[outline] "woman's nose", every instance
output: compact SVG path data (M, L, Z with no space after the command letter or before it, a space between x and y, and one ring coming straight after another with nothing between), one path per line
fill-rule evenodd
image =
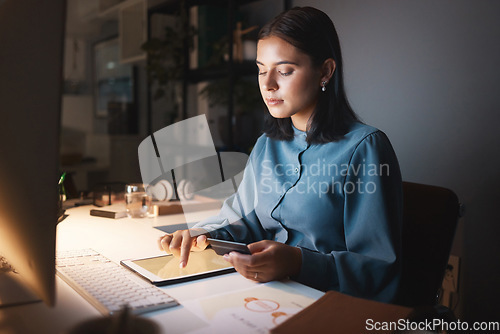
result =
M278 89L278 85L277 82L272 74L269 74L265 76L262 81L262 86L264 90L269 91L277 90Z

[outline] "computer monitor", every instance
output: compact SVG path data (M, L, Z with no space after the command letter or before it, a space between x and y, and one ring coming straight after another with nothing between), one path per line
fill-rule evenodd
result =
M36 1L32 0L0 0L0 253L14 269L15 273L0 272L0 307L16 301L5 299L10 290L11 278L21 277L24 284L32 290L38 298L51 306L55 300L55 241L58 205L59 149L59 137L65 15L65 0Z

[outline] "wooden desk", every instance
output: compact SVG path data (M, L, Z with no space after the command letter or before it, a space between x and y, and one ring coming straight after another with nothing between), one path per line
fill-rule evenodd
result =
M165 233L153 227L182 223L184 219L182 215L177 215L138 219L125 218L113 219L89 216L90 205L67 210L69 217L58 225L57 232L57 250L92 248L118 263L121 259L152 256L163 254L157 247L157 238ZM55 307L51 308L42 303L0 309L0 332L5 334L46 333L51 334L64 333L78 323L101 314L56 275L57 295ZM201 330L209 325L186 306L191 301L204 297L214 296L232 291L236 291L262 285L246 279L237 273L224 275L163 287L168 293L180 302L181 306L149 313L142 316L152 319L160 325L163 333L184 333ZM323 293L295 282L287 280L286 285L311 298L318 299ZM214 214L216 211L199 212L199 219Z

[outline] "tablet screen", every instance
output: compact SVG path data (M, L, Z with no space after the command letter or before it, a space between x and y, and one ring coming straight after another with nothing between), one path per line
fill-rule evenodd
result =
M169 280L181 278L191 277L195 278L196 276L220 271L226 269L231 269L233 268L230 263L224 260L222 256L216 254L213 249L206 249L203 251L190 253L187 266L181 269L179 266L179 258L169 255L143 259L131 260L130 263L142 269L141 272L149 272L161 280Z

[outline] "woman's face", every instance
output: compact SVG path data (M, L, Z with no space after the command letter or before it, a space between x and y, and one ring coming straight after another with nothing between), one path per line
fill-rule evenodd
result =
M257 50L257 57L256 62L259 69L259 84L261 93L271 115L276 118L282 118L291 117L295 127L303 131L307 130L307 123L316 106L321 86L321 69L313 66L310 57L292 45L277 36L272 36L259 40Z

